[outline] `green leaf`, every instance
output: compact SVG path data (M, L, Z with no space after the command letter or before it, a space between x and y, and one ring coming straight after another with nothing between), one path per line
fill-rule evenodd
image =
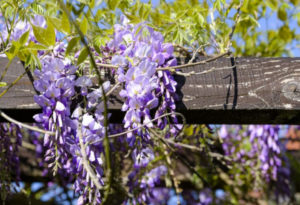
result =
M221 0L215 0L214 5L213 3L213 8L218 10L219 12L221 9Z
M61 17L60 18L60 19L52 17L49 18L49 19L56 29L61 32L67 35L70 34L71 29L69 21L67 16L64 12Z
M191 126L186 126L183 131L184 131L184 135L190 137L188 136L192 136L194 133L194 127L190 125Z
M6 55L9 60L11 60L18 54L20 47L20 43L16 41L12 41L12 45L8 51L9 52L5 52Z
M287 13L285 9L286 8L280 7L277 13L278 18L283 21L286 21L287 19Z
M293 5L296 6L300 3L300 0L290 0Z
M8 85L7 84L6 82L0 82L0 87L4 87Z
M36 26L32 24L32 26L35 38L37 39L37 41L44 45L48 46L52 46L55 45L56 41L55 37L55 30L53 24L49 21L47 21L47 27L46 29Z
M106 44L110 39L110 38L106 36L102 36L98 35L100 36L96 36L94 40L94 44L99 47L106 45Z
M197 6L195 5L199 4L199 1L197 0L192 0L190 1L192 6Z
M22 47L28 40L29 36L29 30L26 32L20 37L19 42Z
M45 11L43 7L39 4L35 2L31 4L30 7L31 7L33 12L39 15L44 15L45 13Z
M68 44L68 45L66 49L65 56L68 56L72 51L78 43L80 39L80 37L75 37L73 38L72 38Z
M295 16L297 16L297 23L299 27L300 25L300 13L299 13Z
M265 2L267 6L271 8L273 10L277 10L278 4L278 0L268 0Z
M119 5L120 1L121 0L107 0L107 2L109 9L114 10L115 10L118 5Z
M80 24L80 29L84 35L86 35L88 28L88 21L84 16L83 19Z
M63 30L65 34L70 34L71 30L71 28L70 24L69 19L66 13L64 12L62 15L62 21L61 19L62 25L62 30Z
M284 41L288 42L292 40L293 36L293 34L289 27L286 25L282 26L279 30L279 35Z
M32 54L30 53L27 57L25 61L25 67L27 67L32 64L33 60L32 58Z
M151 10L151 5L149 4L143 4L144 6L143 12L141 18L142 18L146 20L148 17Z
M204 24L205 20L203 16L199 13L197 15L198 18L197 19L199 24L202 25Z
M125 16L129 19L131 23L136 24L140 22L141 20L141 19L133 15L129 14L126 14L125 12Z
M31 50L48 50L49 48L45 46L38 44L33 43L29 46L31 47L27 47Z
M83 48L80 53L78 58L77 65L81 64L83 61L84 63L84 61L87 57L88 56L88 52L87 48Z
M31 55L32 59L33 63L32 61L31 68L33 69L37 67L40 69L41 68L41 64L38 56L34 55Z

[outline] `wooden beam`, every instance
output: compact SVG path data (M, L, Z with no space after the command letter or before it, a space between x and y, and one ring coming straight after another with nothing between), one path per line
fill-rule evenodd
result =
M206 64L193 66L181 70L186 73L193 71L196 73L190 77L174 76L178 84L178 92L179 100L177 103L177 110L185 115L188 123L245 124L255 123L260 124L266 123L273 124L296 124L300 123L300 58L266 58L245 57L241 58L221 58L217 60ZM0 109L15 118L22 121L28 122L32 122L32 115L40 111L38 105L34 103L33 98L35 91L27 75L26 75L0 99ZM111 122L119 122L125 114L120 111L122 100L116 90L110 98L110 110L112 113ZM15 80L18 76L25 71L20 61L14 60L9 69L3 81L9 84ZM0 73L2 73L8 60L4 58L0 58ZM207 74L202 72L207 70ZM1 92L6 88L1 88Z

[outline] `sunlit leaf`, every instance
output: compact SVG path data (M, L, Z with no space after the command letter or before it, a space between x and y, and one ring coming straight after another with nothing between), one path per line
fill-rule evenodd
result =
M79 37L75 37L70 40L66 49L65 55L68 56L76 46L79 42L80 38Z
M29 31L26 32L21 36L19 40L20 46L22 46L28 41L29 35Z
M80 63L84 62L88 55L88 51L87 48L83 48L80 52L79 57L78 55L77 65L82 64Z
M83 19L80 23L80 29L84 35L87 34L88 26L88 21L84 16Z
M52 46L55 45L56 41L55 29L54 28L53 24L49 21L47 21L47 28L45 29L41 27L36 26L32 24L32 26L35 38L37 39L37 41L44 45L48 46Z

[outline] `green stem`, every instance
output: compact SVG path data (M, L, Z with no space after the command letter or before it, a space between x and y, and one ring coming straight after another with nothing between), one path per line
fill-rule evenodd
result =
M20 7L18 7L15 12L13 18L12 22L10 22L10 27L9 29L7 24L8 34L5 44L5 47L8 45L11 35L13 28L12 24L14 24L16 18L19 8Z
M25 69L27 70L23 73L17 78L3 91L2 92L1 94L0 92L0 98L9 91L9 89L15 85L21 78L22 80L22 77L26 74L28 69Z
M10 60L9 61L5 67L5 68L0 78L0 81L2 81L6 74L8 70L8 69L10 66L12 62L12 59Z

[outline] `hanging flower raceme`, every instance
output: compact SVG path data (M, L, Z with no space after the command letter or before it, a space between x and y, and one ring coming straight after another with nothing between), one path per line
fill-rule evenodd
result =
M68 166L68 156L69 144L74 141L72 134L73 130L72 127L73 123L70 117L70 107L72 98L75 93L74 85L75 76L74 74L77 68L64 62L60 59L52 56L46 56L41 61L42 66L41 70L35 69L35 75L37 78L34 82L35 89L41 94L39 95L34 95L34 101L42 107L43 112L34 116L35 121L43 125L44 129L55 133L54 137L48 134L45 134L44 141L44 146L48 148L46 155L46 161L50 162L49 166L56 172L58 168L64 168L61 166Z
M19 148L22 144L22 139L23 137L19 126L14 124L2 123L0 125L0 183L1 197L3 201L11 190L12 182L14 182L18 185L20 178L20 169Z
M243 164L248 164L252 167L259 167L259 175L264 181L268 183L275 182L277 183L284 182L286 188L284 191L283 195L289 195L288 180L289 182L289 172L287 169L287 163L283 163L284 155L282 146L279 140L279 126L265 125L248 125L245 130L242 126L227 126L223 125L220 129L219 134L223 142L222 144L224 152L228 156L232 157L234 161ZM253 176L257 176L254 168L253 171ZM242 169L243 166L239 167Z
M175 110L175 105L174 100L176 83L168 71L162 71L156 72L158 67L171 66L176 65L176 60L173 56L173 48L171 44L164 44L164 40L162 35L143 23L135 26L124 23L121 25L116 25L114 37L109 45L115 49L116 53L113 57L111 62L119 67L117 72L119 82L125 83L124 88L119 95L125 99L122 110L126 112L124 120L124 127L128 129L135 129L144 124L146 129L138 129L126 135L131 146L135 143L138 135L145 143L151 139L147 128L153 127L152 119L150 113L152 109L157 108L156 117ZM157 123L162 130L166 124L166 119L160 119ZM164 97L162 105L159 106L159 99ZM174 116L174 122L177 122Z
M172 44L164 43L164 39L161 33L155 31L144 23L139 24L135 26L128 24L127 18L124 18L121 25L115 25L115 32L112 41L107 45L115 51L111 61L112 64L118 66L117 75L118 81L125 84L119 95L125 100L121 110L126 112L124 119L124 128L128 130L133 129L135 130L127 133L127 140L130 146L135 148L132 155L135 170L132 171L129 177L129 182L130 190L133 191L134 187L140 187L143 191L138 197L137 201L147 201L148 196L152 188L160 182L160 178L167 173L167 167L163 166L159 166L146 173L144 178L139 183L137 180L138 173L154 159L155 154L151 145L154 142L150 135L149 129L155 128L164 129L168 123L167 118L160 118L163 114L175 112L175 99L176 83L169 71L157 71L159 67L173 66L177 64L176 60L173 56L173 48ZM166 137L176 133L175 125L170 125L170 131ZM155 118L159 119L155 122L152 122L151 111L156 109ZM178 123L175 115L170 116L174 124ZM158 104L161 99L162 104Z
M103 185L102 176L103 176L102 161L100 155L103 151L103 147L102 142L94 143L83 148L79 145L81 139L85 146L87 144L103 138L105 131L103 124L104 117L103 114L103 102L101 102L102 90L99 88L92 91L92 81L88 77L83 76L76 79L75 73L77 68L62 60L56 57L50 56L46 56L42 61L42 69L34 71L37 78L34 82L36 90L42 94L35 96L35 100L42 108L43 112L34 116L35 120L41 124L45 130L51 131L56 134L52 136L46 134L44 138L44 147L47 149L45 159L49 163L49 167L56 172L62 170L67 173L77 176L74 185L75 191L81 195L79 202L86 203L101 203L101 196L99 190L95 190L95 183L91 179L96 176L99 184ZM81 115L77 113L80 106L71 113L71 106L72 100L75 96L77 87L80 89L80 95L86 99L85 114ZM95 176L88 172L90 168L85 166L88 163L94 168ZM102 84L106 93L110 85L109 82ZM80 122L82 128L79 133L78 127ZM86 159L82 158L86 155ZM88 161L85 164L84 160Z
M104 182L102 178L104 174L103 168L102 167L103 163L101 155L105 153L102 141L105 136L104 117L104 103L102 100L103 93L102 92L102 88L98 88L90 92L88 92L92 87L92 80L82 75L76 81L76 86L80 87L82 96L86 97L85 110L87 110L86 114L80 115L82 108L79 106L75 109L72 115L73 122L76 124L77 130L75 137L75 143L72 144L70 151L74 157L72 162L75 166L75 171L78 175L74 185L75 191L81 194L77 204L84 204L88 203L97 204L101 203L101 194L98 186L104 186ZM110 86L109 80L102 85L104 92L107 92ZM81 123L81 129L78 129L79 123ZM93 171L91 171L91 167L93 167Z

